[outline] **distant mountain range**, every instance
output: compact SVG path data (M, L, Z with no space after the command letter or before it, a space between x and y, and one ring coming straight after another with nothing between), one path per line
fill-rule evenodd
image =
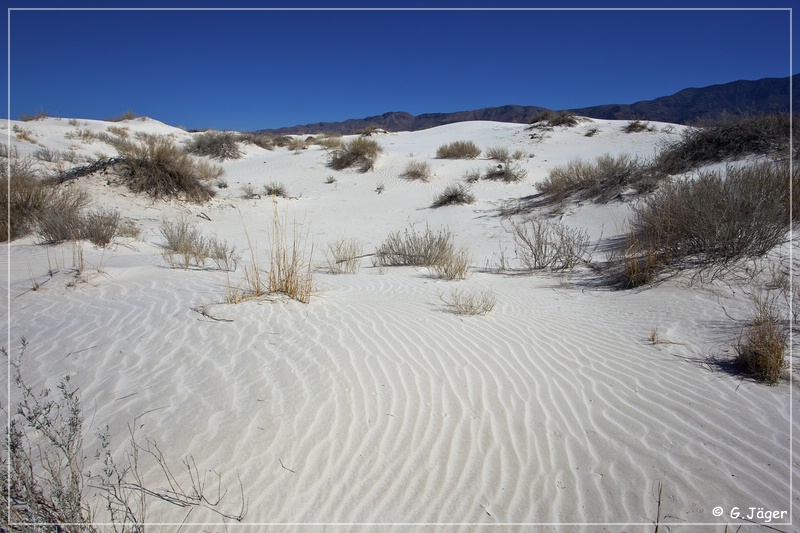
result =
M612 104L566 110L589 118L626 120L635 119L687 124L701 120L713 120L725 114L737 115L767 112L789 112L790 77L780 78L766 78L753 81L745 80L699 88L687 88L672 95L630 104ZM506 105L475 110L450 113L429 113L416 116L406 112L390 112L375 116L338 122L324 122L258 131L277 134L297 134L328 133L351 134L362 132L367 128L376 127L391 131L414 131L457 122L482 120L515 123L527 123L547 108L536 106ZM793 100L800 103L800 73L791 77Z

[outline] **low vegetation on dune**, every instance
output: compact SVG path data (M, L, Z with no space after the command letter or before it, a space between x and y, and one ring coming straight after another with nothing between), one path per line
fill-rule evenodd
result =
M791 134L795 135L795 148L799 147L800 124L797 118L784 114L766 114L747 117L730 117L709 125L685 130L680 139L666 146L656 157L655 165L664 173L677 174L694 169L705 164L740 158L751 155L763 155L781 158L790 157L789 150Z
M468 273L470 258L469 251L465 247L457 248L455 244L453 235L448 229L441 229L436 233L427 226L423 232L412 231L408 228L402 232L398 231L391 234L387 237L377 250L375 255L378 266L420 266L429 267L437 276L447 279L465 279Z
M618 197L621 193L630 188L640 193L654 190L662 176L656 173L654 169L634 157L624 154L616 156L605 154L597 158L592 162L576 159L563 166L552 169L546 179L539 184L539 190L550 202L559 203L571 197L581 200L591 200L606 202Z
M668 266L717 268L742 259L762 256L778 245L785 242L791 225L797 222L797 215L791 221L787 207L793 199L790 195L790 187L795 197L800 186L800 173L796 167L791 170L788 162L766 162L740 167L730 166L723 172L703 172L694 178L675 179L664 183L661 188L636 207L621 260L626 266L625 285L636 286L652 280L656 273Z
M341 143L338 147L332 149L329 159L329 167L335 170L341 170L354 167L357 167L360 172L367 172L373 169L376 161L378 157L383 151L377 141L364 137L358 137L349 141Z
M209 130L193 137L186 147L187 151L194 155L208 157L222 161L226 159L237 159L241 157L242 153L239 147L240 135L234 132Z
M481 153L481 151L473 141L455 141L454 142L440 146L437 150L436 157L440 159L476 159Z
M446 187L444 191L435 197L433 202L432 207L436 208L451 205L458 205L471 204L475 201L475 197L464 184L454 183Z
M578 124L578 118L572 113L565 111L556 111L546 110L541 113L529 121L531 127L542 128L549 128L559 126L563 126L570 127Z

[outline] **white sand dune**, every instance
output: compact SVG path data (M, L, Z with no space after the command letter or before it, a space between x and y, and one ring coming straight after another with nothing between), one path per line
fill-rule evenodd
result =
M79 385L86 416L87 449L97 448L96 432L107 424L115 452L122 453L129 423L155 442L174 465L190 453L202 469L218 471L231 491L224 503L237 511L237 472L249 504L244 524L283 524L280 530L308 530L311 524L350 524L349 530L371 530L378 522L406 530L476 530L480 524L507 524L507 530L528 530L523 524L545 524L544 531L652 531L658 508L658 483L663 485L661 520L677 531L723 531L732 507L798 512L797 475L791 476L800 454L790 440L797 427L798 404L792 383L769 387L726 373L708 360L727 356L749 308L748 297L735 284L697 282L686 275L635 291L613 291L587 283L587 271L573 277L495 272L500 260L514 262L514 244L497 210L506 202L532 194L549 169L574 159L621 153L647 157L682 130L622 134L624 122L594 121L553 131L536 143L523 125L476 122L374 136L385 150L373 172L333 171L325 166L326 153L317 146L300 153L249 147L242 159L222 163L229 187L206 205L153 201L133 194L97 175L74 182L92 193L96 205L115 207L143 228L142 240L122 239L104 251L88 243L42 246L31 235L5 248L9 265L10 337L6 343L13 355L22 336L30 343L22 363L32 385L53 387L67 373ZM314 295L308 305L276 296L234 305L225 303L225 286L243 275L206 268L170 268L161 256L159 223L187 215L203 232L235 243L248 264L251 244L265 265L274 208L270 198L243 200L240 187L281 181L295 199L276 199L278 212L287 214L315 247ZM324 245L343 235L360 239L370 254L392 230L448 227L472 253L473 274L465 281L442 281L423 268L376 268L364 257L358 275L332 275L322 271ZM430 209L433 196L472 169L484 170L492 162L435 160L436 147L455 140L472 140L482 148L502 146L534 155L521 161L529 176L520 184L480 182L472 186L476 204ZM594 241L623 234L629 203L571 205L562 221L587 230ZM42 147L113 154L109 145L66 140L67 120L51 119L14 124L30 132L37 145L13 139L22 157ZM466 317L451 313L441 299L453 289L494 291L498 304L488 316ZM116 125L186 140L193 135L152 120L132 120ZM428 184L398 177L412 159L428 161L435 175ZM153 502L148 521L181 523L187 511ZM215 514L197 508L184 528L224 522ZM85 282L73 282L78 246L83 253ZM109 123L80 120L80 127L103 132ZM654 345L647 340L655 327L668 342ZM146 474L158 484L157 470L151 465ZM590 126L601 129L594 137L583 136Z

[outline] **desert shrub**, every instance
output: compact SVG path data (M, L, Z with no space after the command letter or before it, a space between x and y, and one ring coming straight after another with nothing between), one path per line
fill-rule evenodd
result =
M790 202L790 184L795 192L800 184L798 169L794 169L790 180L790 164L785 162L755 164L742 167L728 167L725 172L703 172L693 179L684 179L668 182L636 208L632 221L632 230L640 249L660 251L663 263L690 259L702 265L724 264L743 258L761 256L785 240L790 224L787 208Z
M257 193L253 185L248 183L241 186L242 193L242 198L247 199L254 199L262 197Z
M335 241L328 243L328 248L325 254L327 265L327 270L332 274L344 274L342 273L354 274L358 272L363 251L363 244L357 239L343 236Z
M539 186L539 190L552 202L560 202L575 194L581 199L592 199L605 202L617 196L627 188L632 187L639 192L645 192L653 189L660 178L651 169L637 159L625 154L614 157L606 154L599 157L592 163L574 159L566 165L552 169L547 177Z
M49 117L49 114L44 110L40 110L34 114L20 114L18 120L24 122L41 120Z
M583 262L587 262L589 258L589 237L585 230L569 227L559 222L554 222L537 218L530 218L519 222L511 222L509 230L515 242L517 256L526 270L564 270L571 269Z
M586 137L592 137L598 133L600 131L598 127L593 127L589 129L588 129L584 135Z
M118 229L120 224L120 213L115 209L111 209L99 208L88 212L83 219L80 236L82 239L86 239L98 246L103 247L107 246L118 233Z
M373 169L375 162L382 151L381 147L375 140L363 137L357 137L332 150L330 155L329 166L335 170L340 170L356 166L362 172L366 172Z
M466 172L463 178L467 183L475 183L480 180L482 175L481 170L473 169Z
M203 266L209 254L208 242L196 226L184 218L174 221L163 220L159 228L164 241L162 254L169 265L174 266L176 254L182 260L181 267L188 268L193 259L197 266Z
M440 146L437 150L436 157L442 159L474 159L480 155L481 151L473 141L455 141L454 142Z
M508 149L504 147L493 147L486 150L485 155L488 158L502 163L506 163L511 160L511 155Z
M503 181L508 183L521 181L525 179L527 172L516 162L508 161L488 168L483 176L483 179L498 181Z
M779 383L786 364L785 354L787 343L787 334L780 325L781 317L774 302L765 296L755 296L753 300L754 308L751 321L737 339L734 348L736 355L734 362L741 371L759 381L771 384Z
M290 137L287 143L287 148L292 151L297 152L307 149L310 145L311 141L298 137Z
M144 193L154 198L177 197L185 197L188 201L199 202L207 200L214 196L214 189L205 182L219 178L223 172L221 168L193 159L190 155L166 138L152 135L146 135L141 137L141 142L127 142L117 147L120 154L119 163L122 177L129 189L136 193Z
M124 219L120 221L117 230L117 235L121 237L125 237L129 238L138 239L141 237L142 230L134 220L130 219Z
M32 157L40 161L47 162L58 162L61 158L61 153L57 150L51 149L44 147L37 150L32 153Z
M425 231L421 233L407 229L402 233L398 231L389 235L376 251L376 263L381 266L422 266L429 267L435 276L447 279L463 279L467 276L470 259L469 251L465 248L456 248L452 233L445 229L435 232L426 225Z
M235 246L231 245L226 240L220 240L215 237L206 238L206 248L208 257L213 261L218 269L224 271L231 271L235 270L240 259L240 255L236 251Z
M188 152L194 155L210 157L222 161L226 159L239 159L242 155L238 145L239 137L235 132L210 130L193 137L187 146Z
M430 180L431 176L431 171L430 166L427 162L417 161L411 161L406 166L405 170L401 176L412 180L421 180L426 182Z
M546 110L541 113L530 120L530 125L537 127L546 127L565 126L570 127L578 124L578 120L575 115L566 111L556 111Z
M797 120L786 115L759 115L743 118L735 117L724 120L716 124L701 128L692 128L684 131L680 139L661 150L655 162L663 173L678 174L709 163L718 162L754 154L773 155L789 150L791 131L796 135L800 134L800 125Z
M325 183L328 184L334 184L338 181L336 179L333 175L330 175L326 178Z
M526 152L520 149L516 149L511 155L511 158L515 160L520 160L525 158L526 156ZM533 154L531 154L532 158Z
M240 142L251 144L267 150L274 150L275 146L275 136L267 133L240 133L238 137Z
M9 164L10 175L0 177L0 204L7 206L8 217L0 217L0 230L4 239L14 240L27 235L35 231L39 232L45 242L56 242L79 238L80 232L81 211L89 202L89 197L86 192L74 187L63 186L39 179L28 160L11 160ZM6 174L7 166L2 164L2 174ZM59 237L66 235L64 239Z
M137 114L131 110L126 110L126 111L116 116L105 119L106 121L111 122L119 122L127 120L133 120L139 118Z
M377 263L383 266L431 266L441 262L443 256L451 255L454 248L453 236L447 229L441 229L436 233L426 225L425 231L421 233L407 229L403 232L397 231L388 236L376 251Z
M654 127L648 123L637 120L633 120L628 123L622 130L626 133L637 133L647 131L654 131Z
M315 144L327 150L334 150L340 148L343 144L342 140L340 136L327 134L320 136L316 137Z
M469 192L468 188L464 185L459 183L455 183L450 185L441 193L435 197L432 206L435 207L439 207L456 204L470 204L474 202L475 198L473 194Z
M442 300L451 310L454 314L474 316L477 315L483 316L489 313L494 307L496 303L496 298L491 290L476 292L468 292L458 289L453 289L447 297L441 296Z
M228 512L222 503L227 489L220 489L215 496L205 491L205 477L191 456L184 459L180 469L169 465L154 441L148 439L144 446L136 437L136 424L129 424L129 441L124 450L124 460L119 464L115 459L107 426L98 433L100 448L93 454L102 464L94 473L85 467L85 460L93 452L84 445L85 432L82 402L78 389L68 375L60 380L55 391L44 389L37 390L28 384L22 373L22 360L27 344L23 338L19 356L12 358L2 346L0 352L9 363L9 387L14 389L14 399L9 406L5 445L0 450L0 460L5 466L6 478L0 489L0 511L6 524L2 531L68 532L72 533L105 531L100 526L110 526L113 531L143 531L147 521L146 510L150 502L157 501L166 502L191 512L194 507L201 507L226 518L241 521L245 514L246 502L241 484L241 506L238 513ZM164 476L153 486L142 485L143 472L152 466ZM100 508L104 510L107 524L95 523L103 517L97 513Z
M435 276L441 278L449 280L457 280L466 279L469 273L469 265L471 261L471 255L467 247L462 247L458 248L452 247L440 254L436 263L429 265Z
M283 198L288 197L288 192L286 188L283 183L272 182L263 186L263 194L266 196L282 197Z

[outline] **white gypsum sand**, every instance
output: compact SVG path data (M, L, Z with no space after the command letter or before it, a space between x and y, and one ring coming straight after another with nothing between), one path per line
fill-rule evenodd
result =
M327 168L328 153L316 144L298 152L244 145L242 159L220 161L227 187L206 203L153 199L132 193L103 174L81 177L68 185L89 190L93 207L114 208L141 228L141 239L119 238L106 250L85 242L43 246L33 234L4 247L9 266L10 336L6 345L13 356L23 336L29 344L22 365L30 385L52 388L66 374L79 386L84 411L87 466L93 465L98 430L108 424L114 453L123 453L130 424L158 445L172 465L191 453L201 470L220 472L232 508L237 508L239 474L249 506L243 523L285 523L304 531L303 523L460 523L467 532L471 524L570 523L652 524L657 518L661 483L660 520L665 523L714 523L716 532L735 520L711 514L714 506L787 510L799 500L790 493L790 465L800 459L790 442L798 405L789 382L769 387L718 369L708 359L732 357L731 345L751 309L747 295L730 283L700 283L687 274L635 290L615 291L581 282L589 272L520 274L508 222L498 212L533 194L550 169L573 160L626 153L646 159L683 127L626 135L623 121L594 120L548 131L537 141L525 125L483 122L458 123L422 131L373 134L383 150L371 172ZM421 231L448 228L456 245L470 249L472 273L465 281L437 279L427 267L378 266L365 256L357 275L329 274L322 251L341 236L360 240L364 254L372 254L392 231ZM268 271L275 215L313 257L313 294L307 305L277 294L228 305L225 292L254 264ZM150 119L116 123L50 118L5 124L24 129L36 145L12 133L12 146L23 159L42 147L92 156L117 153L109 144L75 135L75 129L101 133L111 126L187 141L195 135ZM432 209L433 197L474 169L482 173L496 161L436 159L437 147L459 139L527 154L517 162L528 174L520 183L481 180L469 186L476 202ZM205 235L226 240L242 254L236 271L224 272L212 265L171 268L162 257L161 222L185 217ZM593 246L624 234L631 203L568 203L558 220L587 232ZM497 303L487 316L458 316L443 301L453 289L474 293L491 290ZM148 521L181 523L187 511L154 500L148 507ZM401 176L411 160L429 163L429 182ZM197 508L187 522L222 523L220 516ZM264 184L283 183L289 198L272 198L262 194ZM160 483L156 466L146 465L145 480ZM648 341L655 327L669 344ZM247 184L262 197L242 198ZM76 277L76 260L82 254L82 272ZM35 163L53 172L58 163Z

